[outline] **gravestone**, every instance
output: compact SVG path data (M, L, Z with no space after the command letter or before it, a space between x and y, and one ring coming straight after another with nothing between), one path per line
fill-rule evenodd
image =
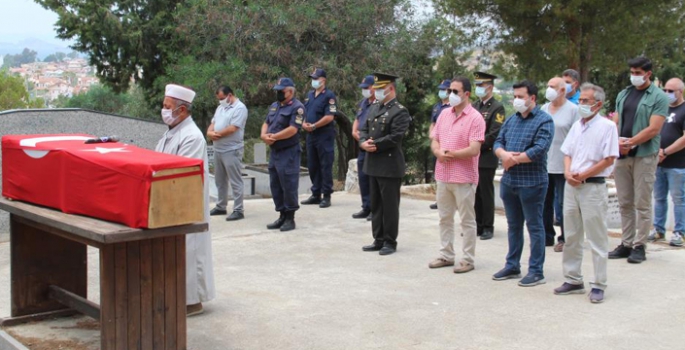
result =
M255 143L254 146L254 164L265 164L267 163L266 148L266 144L264 143Z

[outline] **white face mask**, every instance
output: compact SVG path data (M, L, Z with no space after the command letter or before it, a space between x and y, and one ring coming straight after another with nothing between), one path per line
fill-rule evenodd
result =
M227 106L229 104L228 101L228 97L227 97L224 99L219 101L219 105L223 107Z
M522 113L528 110L528 108L526 105L526 100L518 98L515 98L513 102L513 106L516 111L520 113Z
M577 107L579 107L578 110L580 116L585 119L586 118L588 118L594 115L596 113L592 111L592 108L596 105L586 105L582 104Z
M384 90L382 89L377 89L379 90L375 90L374 96L375 94L375 99L381 102L385 99L386 95Z
M668 93L667 95L669 102L669 104L673 104L677 101L677 97L676 97L675 93Z
M318 80L312 80L311 86L313 87L311 88L317 89L321 86L321 82Z
M172 113L176 110L166 109L163 108L161 111L161 115L163 120L165 124L170 126L174 124L174 123L178 117L174 117Z
M636 87L639 87L645 84L645 76L631 75L630 80L631 80L631 84Z
M485 87L479 87L481 86L477 87L476 86L475 93L477 97L482 98L486 96L487 95L487 91Z
M555 88L551 88L553 87L548 87L546 91L545 96L547 100L552 101L556 100L559 95Z
M440 99L443 100L445 100L448 96L447 91L445 90L440 90L438 94Z
M461 97L453 92L449 95L449 102L452 107L454 107L459 105L463 102L462 101Z
M367 99L371 97L371 93L370 89L362 89L362 96Z

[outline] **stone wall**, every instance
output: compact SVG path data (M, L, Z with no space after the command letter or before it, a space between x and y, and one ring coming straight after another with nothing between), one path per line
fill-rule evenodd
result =
M0 136L18 134L48 134L71 133L82 133L100 136L106 136L115 135L119 136L122 142L153 150L167 127L161 123L79 109L41 109L39 110L17 110L0 112ZM0 210L0 234L9 232L8 217L6 212ZM3 174L0 166L0 180ZM2 164L2 157L0 153L0 164Z

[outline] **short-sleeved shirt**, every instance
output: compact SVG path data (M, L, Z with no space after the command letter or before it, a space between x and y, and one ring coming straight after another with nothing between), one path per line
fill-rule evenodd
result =
M486 125L482 115L474 108L469 103L457 117L453 108L446 109L441 113L433 130L432 138L439 143L441 148L445 150L455 151L469 147L471 142L484 142L484 137ZM478 155L467 159L455 159L445 162L436 161L435 178L438 181L448 183L463 183L478 184L479 177L478 166Z
M238 99L234 102L226 106L219 106L216 111L212 120L214 126L214 130L218 132L230 126L234 126L238 129L234 133L214 141L213 142L215 152L227 152L244 148L244 130L248 114L246 106Z
M586 122L582 119L574 123L561 147L561 152L567 156L571 157L570 172L574 174L586 171L605 158L614 157L619 158L618 135L615 123L608 119L597 114L590 120ZM608 177L612 172L614 167L613 165L594 176L599 177Z
M631 137L636 135L641 131L649 127L650 121L652 116L661 116L665 118L668 116L668 107L669 103L666 94L654 84L649 84L651 85L644 90L643 95L636 108L628 108L627 106L630 102L627 98L637 89L633 86L628 87L619 93L616 100L616 110L619 115L619 124L620 136L627 137ZM628 156L642 157L654 155L658 153L660 144L660 134L653 138L639 145L630 152ZM634 121L629 136L623 136L628 134L624 132L624 124L630 120ZM626 114L632 111L635 113L634 118L630 118Z
M531 187L548 183L547 162L547 154L554 136L554 124L551 116L536 106L525 119L519 112L506 119L501 129L493 148L495 152L499 147L509 152L516 152L525 153L532 162L524 163L514 166L505 172L501 180L503 184L513 187Z
M669 114L661 130L661 148L665 149L683 136L685 128L685 103L675 107L669 107ZM667 156L659 165L664 168L685 168L685 149L684 149Z
M554 114L550 113L551 103L546 103L541 109L551 115L554 123L554 137L547 156L548 160L547 171L551 174L564 174L564 154L560 151L561 146L574 123L579 119L578 110L578 106L567 100Z
M295 127L299 130L301 127L306 114L304 105L298 99L292 99L292 100L283 105L278 102L274 102L269 108L265 123L267 124L267 132L274 134L279 132L291 126ZM299 144L299 132L289 138L284 140L279 140L270 146L273 149L280 149L293 146Z
M448 103L444 103L441 101L436 104L433 107L431 114L431 123L435 124L437 122L438 118L442 112L446 109L448 109L452 106Z
M304 102L304 105L306 109L306 113L305 122L314 124L327 115L334 115L337 111L337 100L335 94L331 91L327 89L323 89L317 97L314 89L309 92ZM316 135L333 132L335 131L335 123L328 123L328 124L315 130L311 135Z

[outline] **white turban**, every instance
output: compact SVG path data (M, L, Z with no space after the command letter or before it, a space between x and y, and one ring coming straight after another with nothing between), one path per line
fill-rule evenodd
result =
M174 98L188 103L192 103L196 94L193 90L179 85L173 84L167 84L165 90L165 96Z

